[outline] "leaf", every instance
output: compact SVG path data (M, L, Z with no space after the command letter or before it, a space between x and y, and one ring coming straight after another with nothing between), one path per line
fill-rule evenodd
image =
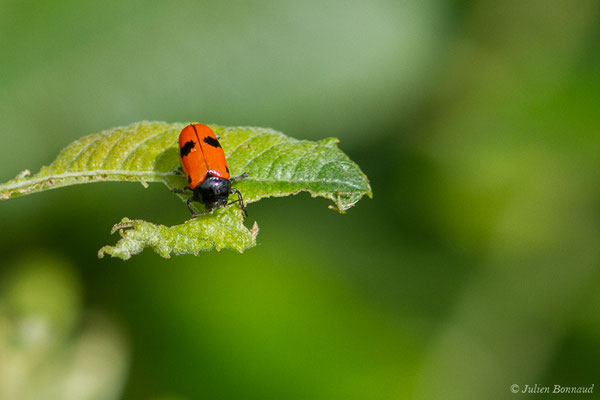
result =
M115 246L106 246L99 250L98 257L102 259L105 253L125 260L130 258L132 254L137 254L147 247L151 247L160 255L165 258L170 258L171 251L174 255L185 254L194 254L214 248L218 250L229 248L241 252L255 245L259 227L255 222L252 230L247 230L243 223L239 208L230 207L222 212L210 214L203 218L196 218L187 221L183 224L170 227L162 225L157 225L141 220L132 220L125 218L113 227L111 233L118 231L122 237Z
M320 196L333 200L333 208L343 213L352 206L364 195L373 196L366 175L337 147L338 139L330 138L316 142L297 140L270 129L250 127L223 127L211 126L219 138L226 155L232 176L248 173L248 178L234 184L243 194L246 202L251 203L266 197L288 195L307 190L313 197ZM188 124L143 121L128 126L115 128L84 137L66 147L52 163L33 176L26 170L10 181L0 186L0 199L4 200L28 194L75 184L106 181L137 181L146 186L150 182L162 182L170 188L183 188L187 184L184 177L177 171L179 164L177 143L179 132ZM109 254L126 259L151 245L162 257L168 257L171 252L178 254L196 254L200 250L229 248L241 251L255 244L256 231L250 231L243 224L241 214L234 218L235 206L171 227L151 224L145 221L125 219L115 226L123 237L116 246L102 248L98 255ZM178 195L185 200L187 195Z
M143 184L147 182L164 182L166 176L175 174L178 163L175 144L179 129L183 128L184 124L170 124L158 122L141 122L124 127L120 127L84 137L72 143L59 154L55 161L48 166L42 168L38 174L30 177L27 169L12 180L0 186L0 199L5 199L79 183L110 181L137 181Z

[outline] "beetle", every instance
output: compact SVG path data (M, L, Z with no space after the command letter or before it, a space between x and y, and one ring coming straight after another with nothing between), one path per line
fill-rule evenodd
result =
M197 123L186 126L179 135L179 152L182 170L186 177L188 184L184 189L172 189L176 193L183 193L187 189L192 191L193 195L187 201L187 205L193 217L205 214L219 208L237 203L246 217L247 211L240 191L230 186L232 182L241 180L248 176L246 173L236 177L231 177L227 164L224 152L215 134L210 127ZM205 205L207 212L197 213L192 207L191 202L199 202ZM238 199L228 203L231 194L236 194Z

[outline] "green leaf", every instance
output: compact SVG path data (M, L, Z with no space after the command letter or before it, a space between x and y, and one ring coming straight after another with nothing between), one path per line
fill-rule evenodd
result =
M122 237L115 246L106 246L99 250L98 255L100 259L106 254L128 260L133 254L137 254L147 247L151 247L162 257L169 258L172 251L175 255L186 254L194 254L214 248L218 250L229 248L241 252L255 245L258 228L256 221L251 231L245 228L239 208L229 207L221 212L210 214L205 217L188 220L183 224L170 227L162 225L157 225L141 220L131 220L124 217L120 223L114 225L111 233L118 231Z
M178 165L176 146L177 130L183 128L184 124L170 124L158 122L142 122L123 127L119 127L84 137L72 143L61 152L53 163L41 169L38 174L30 177L28 170L22 172L15 179L0 186L0 199L5 199L79 183L110 181L138 181L145 185L146 182L164 182L167 176L173 176Z
M251 203L266 197L288 195L307 190L313 197L320 196L333 200L333 208L343 213L352 206L364 195L373 196L366 175L337 147L338 139L330 138L316 142L297 140L270 129L250 127L229 127L211 126L219 138L233 176L247 172L249 177L234 184L243 194L246 202ZM150 182L162 182L170 188L183 188L187 184L184 177L178 172L179 162L177 143L179 133L187 123L143 122L116 128L84 137L65 148L54 162L32 177L26 170L12 180L0 186L0 199L9 199L23 195L75 184L106 181L137 181L146 186ZM151 245L163 258L171 254L196 254L201 250L229 248L241 251L254 245L257 229L249 230L243 225L241 214L237 208L229 207L173 227L152 224L145 221L125 219L114 227L124 236L115 247L105 246L98 255L109 254L126 259ZM185 200L187 195L177 195Z

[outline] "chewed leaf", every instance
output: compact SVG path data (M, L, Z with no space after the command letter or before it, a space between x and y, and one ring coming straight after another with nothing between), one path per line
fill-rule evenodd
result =
M367 178L356 164L349 159L337 146L337 139L331 138L315 142L293 139L271 129L248 127L229 127L211 126L218 137L227 159L232 176L248 173L248 178L234 184L243 194L246 202L251 203L266 197L291 195L302 191L332 200L335 206L329 206L343 213L365 195L372 197L372 192ZM107 181L137 181L145 186L151 182L162 182L170 188L184 188L187 183L182 175L177 172L179 165L177 142L179 133L187 123L143 122L116 128L84 137L65 148L51 164L32 176L27 169L14 179L0 186L0 200L74 184ZM229 248L241 251L254 245L254 239L241 221L234 223L229 212L217 210L214 214L189 221L181 225L167 227L142 221L125 219L118 225L123 237L116 246L103 248L100 253L127 258L149 245L164 257L173 254L196 254L199 250ZM229 232L229 239L222 239L225 231Z
M156 253L165 258L170 258L171 252L176 255L185 254L197 254L201 251L209 250L213 248L217 250L228 248L241 252L255 245L258 232L258 227L255 221L253 228L249 230L244 226L239 209L229 208L221 212L199 218L188 220L183 224L170 227L154 224L141 220L133 220L125 218L113 227L112 233L118 232L122 237L115 246L106 246L99 250L98 255L101 259L106 254L126 260L148 247L152 247Z

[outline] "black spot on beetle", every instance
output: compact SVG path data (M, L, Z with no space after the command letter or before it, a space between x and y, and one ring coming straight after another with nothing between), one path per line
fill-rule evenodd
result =
M221 146L218 140L210 136L207 136L202 140L209 145L214 147L217 148L221 147Z
M225 168L227 173L229 174L230 172L227 166Z
M189 184L191 184L192 179L190 175L189 174L187 179Z
M183 157L188 155L195 146L195 142L191 140L187 142L180 148L180 157Z

